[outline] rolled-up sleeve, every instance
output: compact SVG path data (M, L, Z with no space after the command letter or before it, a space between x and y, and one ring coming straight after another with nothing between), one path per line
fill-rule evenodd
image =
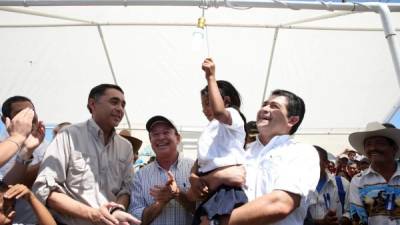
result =
M65 182L66 178L66 169L68 164L69 154L70 147L68 134L67 132L63 132L58 135L50 144L47 149L43 160L40 166L39 172L37 177L32 188L33 192L42 203L45 204L50 193L54 191L65 193L63 186Z
M134 176L131 188L131 198L129 212L134 216L137 218L142 218L142 215L143 211L146 207L145 199L145 195L142 184L143 184L142 177L142 172L141 174L139 170Z
M303 144L297 144L291 152L285 156L287 159L279 167L280 176L276 178L274 188L278 190L282 190L296 194L300 195L301 197L305 197L314 191L319 179L319 157L317 151L312 148L311 146Z

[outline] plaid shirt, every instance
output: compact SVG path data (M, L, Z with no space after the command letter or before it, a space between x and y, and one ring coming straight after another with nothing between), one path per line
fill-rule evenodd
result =
M133 181L131 192L131 200L129 212L136 217L140 219L145 208L148 207L154 203L153 197L149 194L149 190L155 185L162 185L166 183L167 179L166 171L160 167L156 160L136 172ZM176 200L172 199L164 208L159 216L153 220L152 225L190 225L192 221L192 214L183 208ZM190 186L189 178L191 169L194 163L194 161L190 159L184 158L179 154L178 160L171 166L170 170L174 176L178 186L179 186L180 190L186 192Z

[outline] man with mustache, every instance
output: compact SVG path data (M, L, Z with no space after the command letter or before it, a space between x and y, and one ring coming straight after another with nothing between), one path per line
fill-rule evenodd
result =
M78 225L101 224L113 225L120 224L136 224L140 222L128 213L124 212L129 203L132 164L133 154L131 144L122 137L116 134L115 129L124 116L125 99L123 90L119 86L111 84L102 84L93 88L89 94L87 106L93 118L81 123L71 125L61 130L53 140L47 150L38 175L33 187L35 193L41 201L56 212L56 219L59 224Z
M349 142L359 153L367 156L371 163L369 168L354 176L351 182L349 191L350 213L351 218L355 218L359 219L359 224L400 224L400 169L396 160L399 155L400 133L399 129L387 127L383 124L376 122L367 123L366 131L353 133L349 135Z

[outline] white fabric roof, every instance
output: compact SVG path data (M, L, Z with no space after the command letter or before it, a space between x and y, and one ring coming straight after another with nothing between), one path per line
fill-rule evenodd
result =
M156 114L163 114L172 119L182 130L199 130L207 122L202 114L199 91L207 84L200 67L202 60L208 55L206 49L197 52L192 49L192 34L202 10L198 7L180 6L88 6L4 7L6 1L0 0L0 69L1 79L0 102L13 95L25 95L31 98L35 104L40 118L48 124L56 124L63 121L77 122L85 120L90 116L86 108L87 96L91 88L100 83L117 83L124 89L127 102L126 110L127 116L119 126L143 129L147 119ZM253 120L262 101L273 90L279 88L292 91L305 99L307 109L306 116L300 130L302 134L344 134L364 127L367 122L377 120L381 122L389 118L398 105L400 95L398 82L388 46L381 25L379 14L371 12L354 13L342 11L254 8L243 10L220 7L207 9L205 13L208 26L209 54L217 64L217 79L226 79L233 83L242 95L243 105L242 110L249 120ZM400 13L396 12L390 14L396 30L400 30ZM271 55L276 28L279 27L274 51ZM109 64L104 46L109 54ZM113 68L115 80L109 66ZM262 95L266 87L266 96Z

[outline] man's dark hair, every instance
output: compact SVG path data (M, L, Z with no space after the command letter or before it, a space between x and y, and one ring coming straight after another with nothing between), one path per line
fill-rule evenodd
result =
M16 102L23 102L27 101L31 103L33 105L32 101L28 98L24 96L14 96L9 98L3 103L2 108L2 115L5 119L7 117L11 119L11 114L12 108L11 110L11 105Z
M302 122L305 112L305 105L304 101L300 97L293 93L292 92L280 89L279 89L272 91L271 95L274 96L284 96L287 98L288 104L287 109L288 113L288 117L295 116L299 116L299 120L291 129L289 133L291 135L295 133Z
M315 145L312 146L317 150L319 155L320 155L320 158L324 161L328 161L328 154L326 150L319 146Z
M96 102L100 96L104 95L104 94L107 89L115 89L119 91L124 94L124 92L121 87L117 86L119 85L109 84L101 84L92 88L89 94L88 99L94 99ZM90 113L92 113L88 103L87 107Z

